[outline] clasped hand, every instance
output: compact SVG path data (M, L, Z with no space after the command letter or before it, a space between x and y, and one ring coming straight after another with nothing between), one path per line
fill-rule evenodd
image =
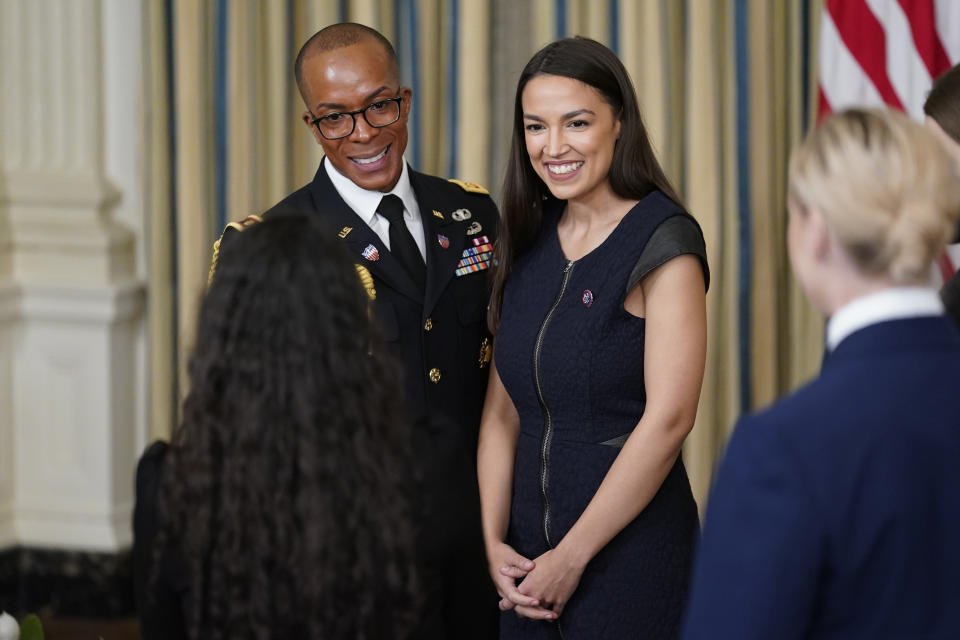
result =
M549 550L534 560L526 559L506 543L501 543L490 554L490 571L501 599L499 603L500 609L505 611L513 609L517 615L533 619L556 620L578 585L585 566L557 548Z

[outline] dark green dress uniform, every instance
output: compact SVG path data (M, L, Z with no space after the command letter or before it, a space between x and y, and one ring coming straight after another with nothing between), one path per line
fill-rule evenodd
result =
M497 596L487 572L481 529L475 459L479 424L489 371L491 340L485 319L488 301L492 246L499 216L492 199L480 185L451 181L408 170L422 218L426 250L426 286L418 287L374 231L342 200L321 163L313 181L268 210L263 217L297 214L314 216L338 234L355 259L388 348L403 370L406 397L398 400L398 409L409 409L416 424L415 456L421 465L416 471L423 563L424 614L421 628L414 636L419 639L495 639L498 617ZM227 228L221 242L228 242L235 226Z

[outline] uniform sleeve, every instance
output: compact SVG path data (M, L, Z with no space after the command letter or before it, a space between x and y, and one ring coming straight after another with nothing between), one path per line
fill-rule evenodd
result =
M155 566L155 541L159 526L157 516L159 492L168 445L164 442L156 441L146 450L138 464L136 475L136 500L133 523L134 535L133 555L134 573L134 588L142 637L146 640L162 639L169 640L186 639L183 611L185 600L186 579L179 550L173 551L166 549L160 556L160 567Z
M694 220L685 215L675 215L662 223L654 232L628 278L627 293L648 274L674 257L685 254L693 254L699 258L703 270L705 287L709 287L709 272L705 244L701 230Z
M823 537L800 475L787 447L780 442L775 426L755 418L742 420L735 431L719 473L707 508L704 531L695 566L683 637L687 640L723 638L787 640L806 637L813 611L823 551Z

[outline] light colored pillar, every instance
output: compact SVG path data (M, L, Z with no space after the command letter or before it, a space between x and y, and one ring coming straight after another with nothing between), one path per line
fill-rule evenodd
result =
M4 304L0 287L0 408L1 438L12 438L12 448L0 440L0 452L12 452L12 465L0 457L0 502L12 467L12 517L15 542L23 546L112 551L129 546L137 420L137 340L142 331L144 291L135 274L133 234L115 220L114 210L125 196L107 177L105 166L106 119L103 22L105 9L101 0L5 0L0 3L0 87L0 208L0 218L8 223L9 261L7 285L16 291L5 340L12 357L4 357ZM5 387L11 402L3 402Z

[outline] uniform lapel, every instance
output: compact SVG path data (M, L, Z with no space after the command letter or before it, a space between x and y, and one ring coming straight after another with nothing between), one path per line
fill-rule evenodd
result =
M424 315L428 316L454 273L466 243L466 225L451 220L452 208L443 201L442 194L429 190L417 172L410 171L411 183L415 192L424 226L427 255L427 282L424 303ZM440 242L445 237L448 245L445 249ZM439 212L443 217L435 216L434 211Z
M322 162L310 187L314 209L330 223L358 263L368 268L375 278L395 290L420 303L423 301L422 293L400 263L386 248L378 236L342 199L329 179ZM376 260L372 256L364 258L364 253L371 245L376 251Z

